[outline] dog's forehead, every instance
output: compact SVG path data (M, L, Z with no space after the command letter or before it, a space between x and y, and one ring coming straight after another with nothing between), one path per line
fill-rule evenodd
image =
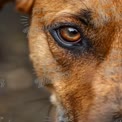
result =
M47 15L48 13L52 13L54 17L55 15L55 13L64 13L66 12L76 14L79 12L83 12L81 11L84 10L91 12L92 17L94 20L94 22L96 25L100 25L101 22L101 26L104 23L112 21L120 22L122 17L121 18L122 8L121 6L122 2L121 0L92 0L92 2L89 0L58 0L59 1L54 0L50 1L51 0L36 0L34 8L35 11L41 11L43 15Z

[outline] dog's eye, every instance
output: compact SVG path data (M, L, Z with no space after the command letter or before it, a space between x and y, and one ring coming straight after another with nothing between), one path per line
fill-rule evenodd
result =
M84 46L83 41L84 39L83 34L80 28L74 25L73 26L67 25L61 25L63 26L59 26L54 28L49 29L50 33L54 39L58 44L64 48L70 49L74 48L72 49L76 48L79 49L77 48L82 48L83 44Z
M48 30L55 41L60 47L70 50L71 52L77 54L81 54L85 52L87 52L92 49L92 44L89 38L84 34L84 30L82 29L83 28L75 24L71 23L58 23L56 24L55 24L51 26L49 26Z
M63 38L63 41L70 42L79 42L81 38L81 34L80 33L76 28L70 27L61 27L63 28L59 28L57 31L58 35L62 40Z

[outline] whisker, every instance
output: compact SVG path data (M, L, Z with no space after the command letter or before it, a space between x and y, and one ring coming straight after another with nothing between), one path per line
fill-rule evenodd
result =
M22 24L28 24L30 22L26 21L21 21Z
M26 24L25 26L24 24L24 27L28 27L29 25L30 24Z
M29 19L28 18L30 17L25 16L21 16L21 17Z
M30 19L19 19L22 21L28 21Z

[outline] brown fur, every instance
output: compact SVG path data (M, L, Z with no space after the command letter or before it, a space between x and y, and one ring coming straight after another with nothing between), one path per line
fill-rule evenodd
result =
M30 56L34 65L36 71L39 78L44 78L48 80L44 85L53 93L52 101L57 107L57 122L108 122L117 122L122 121L122 34L122 0L82 0L57 0L59 1L53 0L52 1L46 0L35 0L33 6L32 21L30 29L29 36ZM48 30L49 26L59 22L71 22L76 24L82 29L84 34L89 38L89 40L92 44L92 48L90 51L77 54L70 51L59 46L54 40ZM90 11L89 24L85 25L78 21L71 15L80 15L85 21L86 17L84 17L84 11Z

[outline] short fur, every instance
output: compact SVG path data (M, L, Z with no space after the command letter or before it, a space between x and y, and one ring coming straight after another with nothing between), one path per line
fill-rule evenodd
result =
M52 92L53 96L51 100L56 105L57 109L57 117L56 122L118 122L122 121L122 0L69 0L36 0L33 4L32 20L29 35L30 56L34 66L36 72L39 78L43 78L47 79L45 86ZM91 45L90 50L79 51L75 51L69 50L59 46L53 38L49 32L49 28L53 26L59 22L72 22L76 24L81 28L88 39ZM81 18L81 21L77 21L77 17Z

